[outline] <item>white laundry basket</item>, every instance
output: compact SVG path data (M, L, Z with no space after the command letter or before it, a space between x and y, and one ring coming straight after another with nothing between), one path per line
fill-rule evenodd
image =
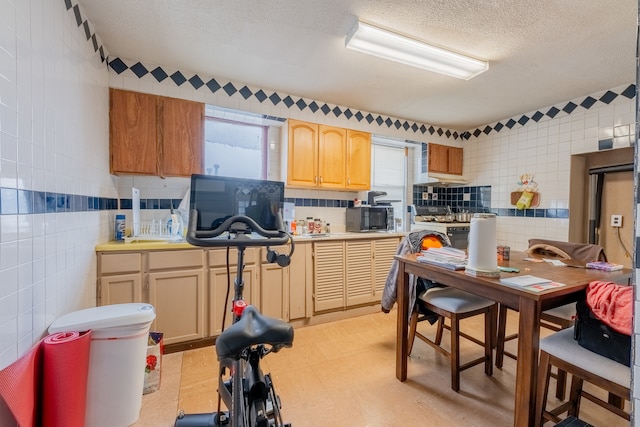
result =
M149 329L155 317L153 305L141 303L107 305L73 312L54 320L49 329L49 333L91 330L91 338L86 407L86 427L126 427L136 422L140 413L144 383L145 362Z

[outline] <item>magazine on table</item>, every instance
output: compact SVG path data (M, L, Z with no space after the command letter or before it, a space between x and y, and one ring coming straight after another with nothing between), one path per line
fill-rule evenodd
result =
M465 251L451 247L444 247L440 248L431 248L423 250L419 256L415 259L420 262L441 266L441 267L453 270L464 270L467 264L467 257Z

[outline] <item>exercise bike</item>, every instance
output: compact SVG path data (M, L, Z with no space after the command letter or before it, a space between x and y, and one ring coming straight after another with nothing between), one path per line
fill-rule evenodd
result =
M218 382L219 402L221 398L229 410L202 414L178 414L174 427L213 427L217 426L240 427L291 427L282 420L280 399L276 392L271 376L262 372L259 361L268 354L293 345L293 326L281 320L262 315L254 306L246 304L243 298L244 282L243 278L244 252L247 247L267 247L267 260L285 267L294 251L294 243L292 237L284 231L281 219L277 230L266 230L250 217L243 215L230 216L212 230L197 230L198 211L192 208L186 240L193 245L207 247L237 247L237 273L234 282L233 323L217 337L215 346L220 368ZM291 244L289 255L279 254L268 247Z

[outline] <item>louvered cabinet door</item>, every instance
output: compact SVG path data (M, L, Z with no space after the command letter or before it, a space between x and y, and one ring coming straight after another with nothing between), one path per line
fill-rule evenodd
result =
M370 303L373 298L372 273L373 275L373 241L346 241L346 280L347 306L351 306Z
M398 247L400 240L397 238L392 238L388 239L382 239L374 241L374 294L373 298L375 302L379 302L382 296L389 271Z
M345 304L345 242L323 242L314 244L314 311L317 312L328 310L344 308Z

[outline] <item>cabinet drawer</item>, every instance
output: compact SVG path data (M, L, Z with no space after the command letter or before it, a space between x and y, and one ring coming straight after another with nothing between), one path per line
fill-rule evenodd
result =
M142 258L141 253L128 253L124 254L100 254L99 261L99 275L139 272L141 271L141 260Z
M181 250L179 251L168 251L150 252L148 256L149 270L172 269L201 268L204 264L204 250Z
M225 247L225 249L213 249L209 250L209 267L219 267L226 266L226 255L227 251ZM257 256L260 253L258 249L254 248L247 248L244 253L244 264L255 264ZM235 248L231 248L229 252L229 265L237 265L237 251Z

